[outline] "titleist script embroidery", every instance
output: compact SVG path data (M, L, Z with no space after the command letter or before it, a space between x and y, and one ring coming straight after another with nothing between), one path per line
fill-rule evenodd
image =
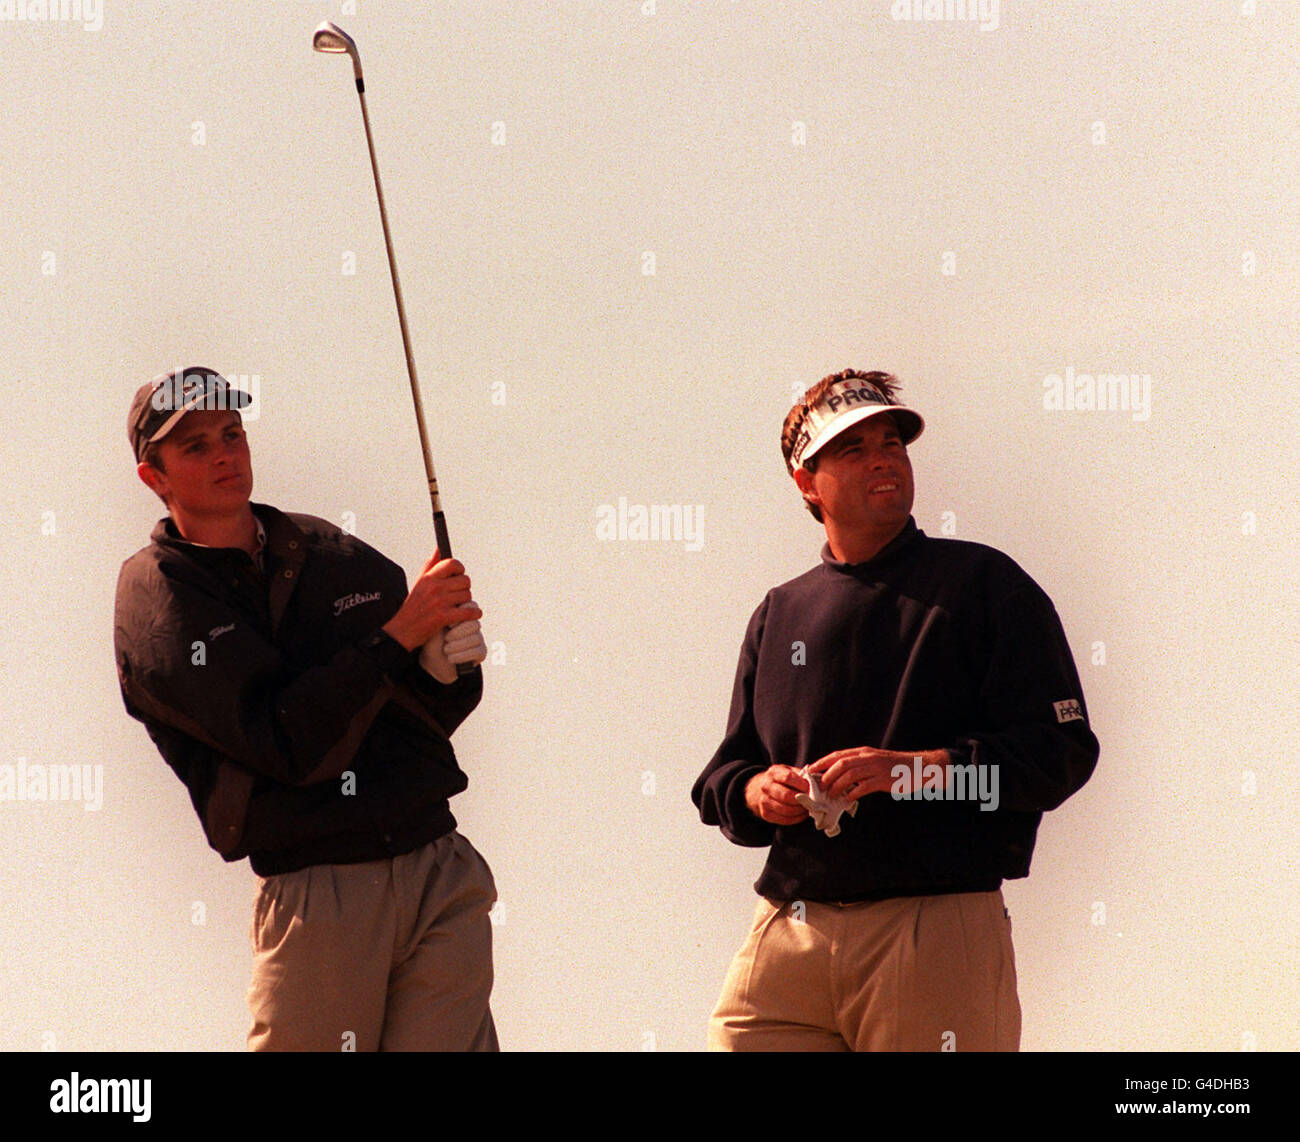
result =
M334 602L334 614L336 618L347 610L358 605L378 600L383 596L381 591L367 594L355 593L341 597Z

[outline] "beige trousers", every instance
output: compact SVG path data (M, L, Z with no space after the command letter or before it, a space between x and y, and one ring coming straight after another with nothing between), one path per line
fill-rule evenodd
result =
M489 1004L493 976L489 911L497 897L489 866L464 837L454 831L423 847L395 858L349 865L320 865L260 880L250 936L255 959L248 999L253 1021L248 1040L251 1050L312 1051L496 1051L497 1041Z
M783 904L760 899L749 936L733 961L709 1026L708 1043L710 1050L757 1051L1018 1051L1021 1022L1009 917L1000 891L989 892L901 898L845 905L796 901Z

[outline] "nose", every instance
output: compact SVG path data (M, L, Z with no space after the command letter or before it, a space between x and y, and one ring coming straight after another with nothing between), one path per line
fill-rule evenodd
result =
M239 441L236 439L229 439L221 442L217 452L216 459L219 464L227 464L232 463L238 451Z

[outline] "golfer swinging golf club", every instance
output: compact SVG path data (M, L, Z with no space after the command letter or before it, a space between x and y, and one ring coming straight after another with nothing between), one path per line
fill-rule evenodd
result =
M360 540L321 519L253 503L250 452L240 412L252 399L211 369L189 366L140 387L131 404L127 429L140 478L168 508L146 547L123 564L116 593L115 650L123 699L189 792L210 844L229 862L248 858L260 881L254 910L250 1048L257 1050L496 1050L497 1042L489 1001L492 979L490 908L497 897L489 867L458 830L447 801L467 785L448 738L479 702L486 649L464 566L434 553L408 593L403 569Z

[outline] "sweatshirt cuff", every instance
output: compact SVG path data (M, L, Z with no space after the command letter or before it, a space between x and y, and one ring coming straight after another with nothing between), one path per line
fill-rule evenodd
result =
M775 837L775 826L756 816L749 807L745 799L745 792L748 782L755 776L763 772L765 767L758 765L745 768L732 776L725 792L723 804L724 812L723 833L732 842L743 846L758 847L770 844Z

